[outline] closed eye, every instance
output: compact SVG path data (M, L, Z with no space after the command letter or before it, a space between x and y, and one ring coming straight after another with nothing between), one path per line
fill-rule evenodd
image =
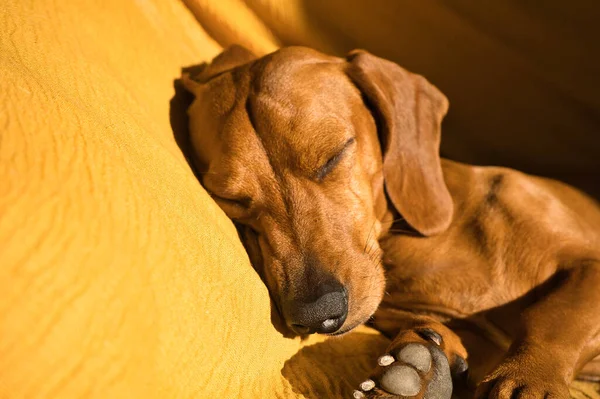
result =
M339 163L343 159L344 153L345 155L347 149L355 142L355 138L353 137L348 139L344 145L332 156L327 160L327 162L318 169L316 174L316 178L320 181L324 179Z
M211 196L219 205L223 205L227 207L236 207L244 210L248 210L250 208L251 200L249 197L247 197L236 199L227 198L216 195L211 192Z

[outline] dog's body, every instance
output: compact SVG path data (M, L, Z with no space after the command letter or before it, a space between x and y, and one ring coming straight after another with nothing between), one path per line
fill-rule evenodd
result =
M440 122L447 109L446 98L424 79L365 52L352 52L346 61L302 48L287 48L258 60L240 47L232 47L192 79L184 75L184 85L197 96L190 110L192 139L202 183L232 219L238 223L249 255L269 288L275 305L291 330L299 334L316 332L342 334L373 317L373 325L395 340L372 377L355 393L355 397L446 397L451 369L454 380L464 373L468 356L472 382L478 385L477 395L498 398L568 397L568 384L585 366L587 375L600 374L589 362L600 353L600 208L594 200L563 184L502 168L473 167L438 158Z
M576 351L585 363L598 353L599 335L589 342L589 333L598 328L598 278L596 272L589 275L579 267L595 257L600 244L599 238L600 214L596 203L572 188L556 181L529 176L509 169L489 167L475 167L443 160L444 177L455 204L454 223L442 234L424 239L406 234L393 234L382 240L383 260L387 267L387 292L375 317L375 325L389 336L395 336L401 327L398 311L406 311L427 315L437 320L454 326L470 356L469 360L474 379L479 381L495 366L514 340L522 336L524 323L532 323L530 340L539 343L554 339L562 351ZM549 294L567 285L570 278L577 281L570 292L566 290L560 297L549 298ZM556 359L565 361L568 355L555 349L546 352ZM573 261L579 257L582 264Z

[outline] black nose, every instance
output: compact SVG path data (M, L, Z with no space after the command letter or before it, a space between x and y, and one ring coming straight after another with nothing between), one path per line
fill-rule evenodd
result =
M312 301L293 300L288 302L286 307L287 313L286 318L289 326L298 334L324 333L332 333L338 330L342 325L347 317L348 305L346 290L339 284L327 284L319 287L315 287L318 294L316 300Z

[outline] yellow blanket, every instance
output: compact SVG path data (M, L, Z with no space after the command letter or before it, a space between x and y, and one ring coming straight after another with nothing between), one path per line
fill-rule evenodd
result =
M197 18L178 0L28 2L20 0L4 0L0 14L0 295L0 398L331 398L346 397L373 365L374 357L386 347L386 340L366 327L339 339L286 340L271 326L269 293L251 267L232 224L199 185L174 139L168 107L181 67L211 59L229 42L241 42L260 54L276 48L283 41L297 38L326 50L337 51L340 44L324 41L337 27L321 23L328 18L306 19L300 1L249 1L223 0L187 2ZM590 386L580 385L578 389L592 392Z

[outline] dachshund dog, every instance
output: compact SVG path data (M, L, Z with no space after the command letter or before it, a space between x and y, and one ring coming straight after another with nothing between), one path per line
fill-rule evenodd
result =
M424 78L362 50L351 51L344 60L302 47L287 47L258 59L242 47L232 46L195 74L185 73L181 82L196 98L188 110L193 158L203 185L237 227L252 262L268 288L276 310L289 330L298 336L314 333L341 335L367 321L393 341L369 378L357 387L354 398L448 398L462 387L478 398L568 399L570 383L577 376L598 377L600 346L600 206L596 201L563 183L499 167L468 166L439 157L441 122L449 107L446 97Z

